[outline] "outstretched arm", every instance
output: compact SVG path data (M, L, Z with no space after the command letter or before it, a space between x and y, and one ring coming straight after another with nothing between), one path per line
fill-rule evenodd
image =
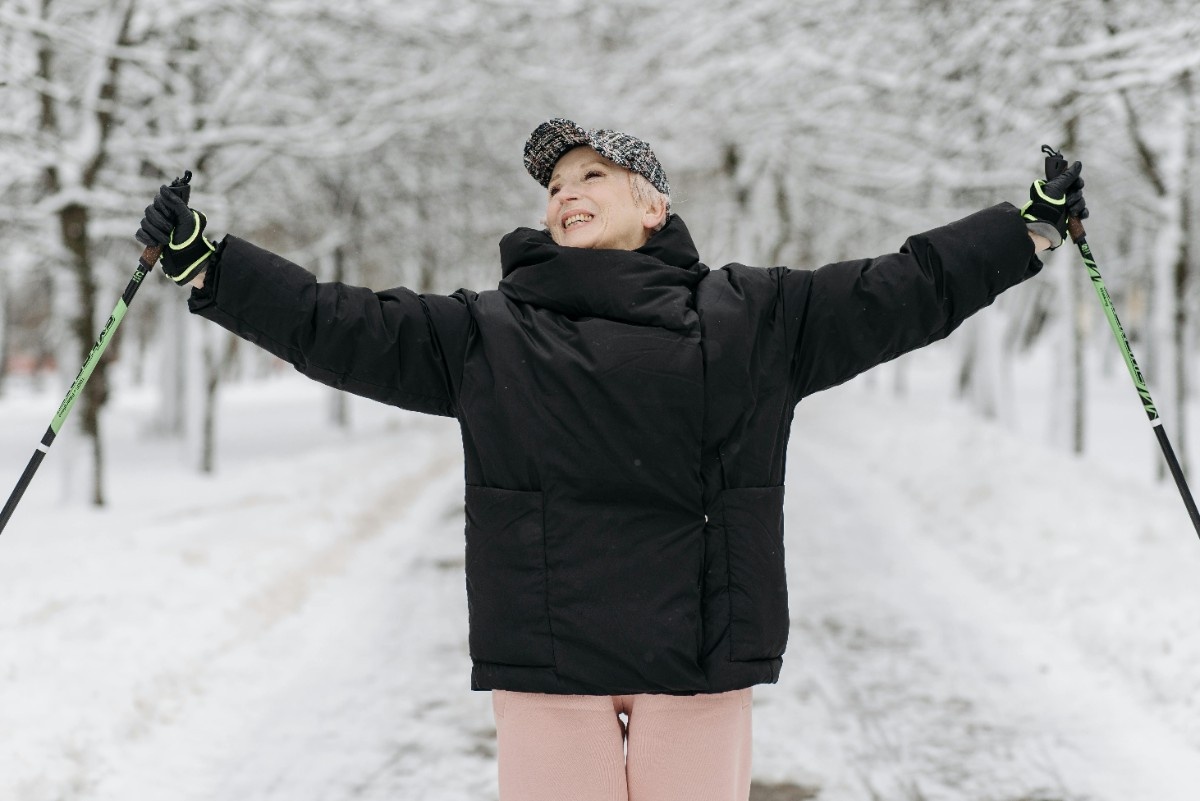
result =
M843 382L872 367L947 336L969 316L990 304L1001 292L1037 273L1042 266L1035 254L1036 239L1031 236L1017 208L1004 203L947 225L909 238L898 252L874 258L830 264L813 271L788 271L783 277L784 298L793 346L791 382L794 400Z
M188 304L191 310L289 362L303 374L334 387L389 404L427 413L453 417L457 412L457 386L471 321L468 294L421 295L402 287L381 291L334 282L318 282L313 274L286 259L233 236L224 237L204 287L193 292Z
M899 252L873 259L829 265L811 273L790 273L784 276L785 299L795 344L792 380L794 399L842 382L875 365L945 337L972 314L990 304L1003 291L1037 273L1042 265L1035 253L1057 247L1065 240L1068 217L1087 217L1080 163L1076 162L1051 179L1032 182L1028 201L1019 211L1005 203L909 239Z
M340 283L322 283L302 267L231 235L215 246L203 236L205 217L186 206L187 197L164 186L144 217L136 238L143 242L163 245L163 270L175 283L193 285L190 309L285 360L315 380L386 403L433 414L455 416L457 409L457 385L471 322L468 292L451 296L419 295L402 287L381 292Z

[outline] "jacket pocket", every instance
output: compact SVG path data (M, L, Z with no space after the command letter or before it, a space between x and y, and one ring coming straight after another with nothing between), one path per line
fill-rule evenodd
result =
M466 577L469 617L469 648L473 661L532 667L552 667L554 662L548 607L545 543L542 494L474 486L466 486Z
M785 651L789 628L789 618L783 542L783 486L761 488L731 489L720 493L728 561L729 584L731 659L735 661L749 661L778 658Z

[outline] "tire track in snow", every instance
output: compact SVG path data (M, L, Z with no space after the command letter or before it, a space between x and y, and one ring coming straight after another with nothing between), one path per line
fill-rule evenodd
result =
M1056 627L1057 621L1034 618L1018 597L1004 594L1004 582L984 581L930 533L954 534L956 523L926 484L903 470L910 454L873 452L866 433L854 433L844 403L817 396L801 405L787 498L788 542L793 634L783 685L801 704L792 717L825 720L829 728L800 734L827 740L818 751L839 755L840 763L806 766L826 784L822 798L1001 799L1036 798L1103 801L1132 798L1191 799L1200 778L1200 754L1105 670L1097 670ZM886 404L863 404L873 414Z
M380 492L376 501L369 506L353 513L340 528L341 532L333 542L308 555L301 564L272 579L262 589L246 600L234 614L238 629L237 634L218 647L214 653L219 654L235 649L247 641L255 639L285 616L295 613L303 606L317 584L342 571L350 558L366 543L387 531L428 487L450 469L462 465L461 457L454 451L443 451L424 465L418 476L397 482L395 491Z
M252 797L261 801L390 801L395 798L465 801L494 797L495 771L489 695L469 692L462 532L461 477L446 471L396 522L394 535L375 539L357 554L311 610L299 614L254 644L254 651L301 665L283 672L244 712L245 731L226 750L212 790L218 797ZM233 755L255 753L253 763Z
M417 462L396 456L395 441L389 438L368 448L364 456L361 448L351 448L352 461L338 460L335 472L318 477L319 490L307 493L298 507L296 497L255 492L218 507L208 507L198 516L206 528L245 514L248 502L282 526L318 525L333 533L315 542L297 541L298 557L263 575L221 619L215 630L208 626L216 641L183 660L139 679L124 720L114 724L126 742L120 752L126 755L139 748L151 753L157 747L156 738L177 736L176 727L198 711L202 700L225 693L223 681L212 681L222 664L243 662L282 622L302 617L311 598L330 586L364 549L390 531L403 530L408 513L430 487L446 479L449 471L462 465L456 443L439 429L406 431L424 443L426 455ZM73 781L80 791L63 794L64 799L121 798L93 776L104 759L91 755L87 782ZM351 508L351 513L327 517L326 509ZM359 505L363 495L369 499L368 505Z

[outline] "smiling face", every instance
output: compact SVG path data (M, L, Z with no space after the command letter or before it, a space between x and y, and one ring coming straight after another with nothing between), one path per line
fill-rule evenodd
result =
M565 153L556 165L548 186L548 200L545 221L552 238L557 244L570 247L634 250L644 245L652 232L662 221L666 213L664 204L655 200L639 202L633 192L630 171L602 157L592 147L580 146Z

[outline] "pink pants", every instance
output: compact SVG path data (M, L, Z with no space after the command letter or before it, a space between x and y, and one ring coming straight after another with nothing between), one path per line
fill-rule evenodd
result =
M642 695L606 696L557 695L493 691L493 706L497 727L500 801L748 801L751 779L751 689L694 696Z

